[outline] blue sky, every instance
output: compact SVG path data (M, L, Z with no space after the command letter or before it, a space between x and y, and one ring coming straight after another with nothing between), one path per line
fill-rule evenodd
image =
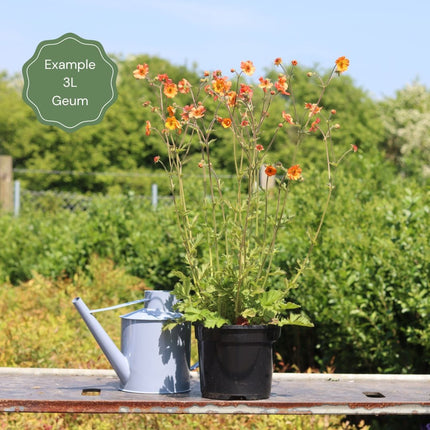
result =
M331 68L336 58L345 54L351 61L349 73L356 84L376 99L386 96L393 97L395 92L416 79L430 88L430 37L428 32L430 12L430 2L425 0L372 0L349 1L330 0L326 1L306 0L211 0L78 0L74 1L44 0L3 0L0 18L0 69L11 73L20 72L23 65L32 55L40 41L55 39L68 32L72 32L83 38L100 41L107 52L126 56L141 53L156 55L169 60L175 64L191 66L196 62L198 70L222 69L227 75L232 66L237 68L242 60L253 60L259 76L272 65L274 58L281 57L286 61L295 59L304 67L319 64L324 68Z

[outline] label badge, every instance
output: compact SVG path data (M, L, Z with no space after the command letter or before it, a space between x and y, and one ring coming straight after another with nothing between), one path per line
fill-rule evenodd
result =
M118 71L116 64L107 56L102 46L98 41L86 40L72 33L67 33L57 39L44 41L39 44L34 54L24 65L22 70L24 80L23 99L34 111L39 121L47 125L57 126L68 132L72 132L84 126L99 123L103 118L106 111L117 99L116 79Z

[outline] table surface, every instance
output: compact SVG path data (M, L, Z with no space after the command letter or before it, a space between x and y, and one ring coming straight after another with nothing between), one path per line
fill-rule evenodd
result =
M113 371L107 370L17 368L0 368L0 412L53 412L88 413L187 413L202 414L206 413L237 414L307 414L390 415L430 414L430 375L328 374L274 374L271 397L264 400L214 400L202 398L199 387L199 376L197 372L191 372L191 392L184 394L138 394L119 391L119 380Z

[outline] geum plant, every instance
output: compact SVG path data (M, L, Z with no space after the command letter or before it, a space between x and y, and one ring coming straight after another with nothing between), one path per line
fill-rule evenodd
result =
M309 257L320 233L333 189L333 170L345 156L356 148L349 148L336 160L332 159L332 132L340 125L332 123L333 109L325 116L321 100L329 84L335 76L347 70L350 61L344 57L339 57L327 80L314 73L320 86L319 99L305 104L304 114L299 114L294 97L294 72L296 60L286 68L279 57L274 64L282 69L276 81L260 78L259 83L249 84L245 78L252 75L256 69L251 61L242 62L240 71L231 70L234 79L229 79L219 71L205 73L199 84L191 85L185 78L175 83L165 74L159 74L151 79L148 64L138 65L134 73L135 79L144 79L157 94L158 106L146 101L142 104L150 108L152 113L160 117L162 125L159 129L146 120L146 135L156 132L164 142L167 152L166 160L156 155L153 160L162 166L167 173L185 253L188 273L176 273L180 280L173 292L179 300L177 307L187 321L202 323L205 327L219 327L225 325L293 324L311 326L312 324L303 312L297 311L300 306L287 300L290 290L296 287L299 278L309 263ZM328 193L316 230L310 237L309 251L299 263L294 276L290 279L272 262L276 249L278 232L292 220L287 214L287 200L295 185L303 182L302 169L297 159L297 149L308 134L319 134L324 144L328 179ZM219 144L215 137L219 129L231 132L226 144L231 151L235 169L233 184L226 186L217 172L216 159L212 157L214 147ZM295 142L285 142L294 147L293 156L286 166L279 162L269 162L269 152L282 127L294 127ZM283 111L270 139L263 145L262 130L275 98L284 98L291 111ZM201 181L201 198L197 209L195 202L196 196L187 192L183 167L196 156L199 151L202 159L193 166Z

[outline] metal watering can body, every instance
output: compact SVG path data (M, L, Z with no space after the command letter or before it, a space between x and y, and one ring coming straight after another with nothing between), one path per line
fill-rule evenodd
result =
M172 311L172 307L176 300L172 294L166 291L146 291L144 299L116 306L90 311L81 298L77 297L72 301L120 379L120 389L127 392L167 394L188 392L190 388L190 345L191 329L189 323L182 323L170 330L163 330L165 323L182 315ZM145 302L145 308L121 316L121 352L96 319L92 314L98 312L130 305L139 302Z

